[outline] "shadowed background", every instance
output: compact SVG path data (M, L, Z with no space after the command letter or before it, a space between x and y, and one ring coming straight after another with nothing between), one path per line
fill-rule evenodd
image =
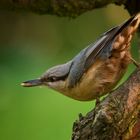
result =
M20 86L20 82L39 77L47 69L55 65L67 62L69 60L75 56L78 52L96 39L100 34L117 25L129 18L128 13L121 7L111 5L105 8L96 10L84 14L75 19L72 19L46 15L38 15L31 13L1 12L0 15L1 22L0 23L0 78L0 137L1 140L69 140L71 136L73 122L74 122L80 112L84 114L93 108L94 104L94 101L88 102L82 102L73 100L45 87L24 88ZM135 37L132 46L133 57L138 58L136 39ZM126 79L133 70L135 66L131 65L128 70L122 81Z

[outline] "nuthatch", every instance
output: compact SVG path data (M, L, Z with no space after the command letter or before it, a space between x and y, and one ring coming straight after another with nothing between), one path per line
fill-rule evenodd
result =
M44 85L49 87L67 96L77 100L83 101L87 101L99 98L101 96L106 94L111 91L122 77L126 71L128 65L131 61L137 65L137 62L131 57L130 50L130 44L132 37L134 33L138 27L140 22L140 12L126 21L122 24L113 28L108 31L104 33L93 43L84 49L70 61L64 64L58 65L53 67L46 71L44 75L37 79L24 82L21 85L25 87L30 87Z

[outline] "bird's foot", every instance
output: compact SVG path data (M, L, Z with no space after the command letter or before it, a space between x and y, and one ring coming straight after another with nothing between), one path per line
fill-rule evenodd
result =
M95 107L99 104L100 104L100 98L98 97L96 98Z

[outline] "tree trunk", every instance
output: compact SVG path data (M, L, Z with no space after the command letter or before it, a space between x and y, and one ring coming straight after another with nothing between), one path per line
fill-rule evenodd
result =
M121 85L121 86L111 93L94 109L90 112L84 117L80 114L79 116L79 120L74 123L73 128L72 140L140 140L140 68L137 68L125 83Z

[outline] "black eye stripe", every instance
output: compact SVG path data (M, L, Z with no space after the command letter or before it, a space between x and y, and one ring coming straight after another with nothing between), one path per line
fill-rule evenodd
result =
M53 77L49 77L48 76L47 81L52 82L57 81L57 77L55 77L51 76Z
M41 81L44 82L51 82L60 81L64 81L66 79L67 75L65 75L61 77L51 76L45 76L41 78Z
M41 81L44 82L53 82L57 80L57 78L55 77L45 77L41 78Z

